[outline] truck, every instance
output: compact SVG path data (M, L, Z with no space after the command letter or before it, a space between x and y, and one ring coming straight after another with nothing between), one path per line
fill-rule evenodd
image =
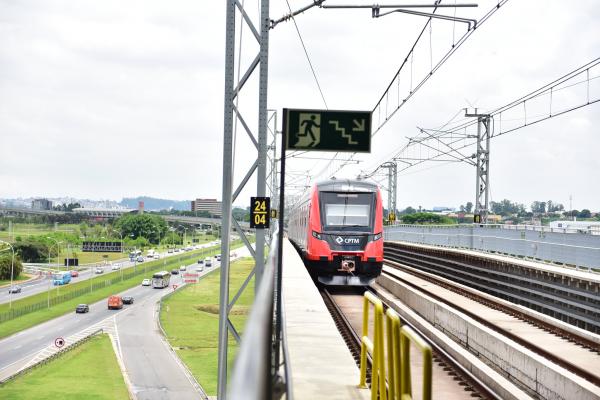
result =
M70 271L66 271L68 272L62 272L54 273L52 277L53 279L53 285L56 286L64 285L70 283L72 277Z
M122 297L117 295L113 295L108 298L108 308L109 310L114 309L121 309L123 308L123 304Z

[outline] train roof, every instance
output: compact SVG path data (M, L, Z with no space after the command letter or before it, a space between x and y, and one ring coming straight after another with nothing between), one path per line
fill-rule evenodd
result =
M333 179L315 183L317 190L322 191L331 191L338 192L336 191L351 192L376 192L378 189L378 185L373 182L363 180L341 179Z

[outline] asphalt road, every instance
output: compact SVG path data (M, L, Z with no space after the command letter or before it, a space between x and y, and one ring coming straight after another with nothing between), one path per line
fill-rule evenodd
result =
M60 290L60 287L53 286L50 277L40 277L40 278L24 283L17 284L22 287L21 293L11 294L8 293L8 287L0 289L0 304L7 303L10 301L10 297L12 297L12 301L18 300L35 294L45 292L48 290ZM84 281L90 278L90 276L96 276L101 275L93 273L96 267L95 264L91 269L87 268L81 271L80 272L78 277L72 278L72 283ZM113 263L120 263L122 271L128 268L132 268L136 265L143 265L143 263L137 263L131 262L127 259L126 261L116 261ZM170 253L165 252L161 254L160 258L181 256L186 254L186 252ZM112 272L110 264L103 267L105 274L111 272ZM200 248L210 247L212 244L209 243L200 245Z
M109 318L114 318L121 352L127 374L138 399L198 399L198 393L185 371L179 364L178 360L163 340L154 318L158 300L172 291L172 284L183 286L182 274L171 276L171 287L163 289L139 286L118 294L134 296L134 305L124 305L123 310L107 310L107 298L90 305L90 312L85 314L70 313L0 340L0 377L24 365L46 347L53 344L56 338L61 337L66 338ZM213 262L213 268L206 268L199 274L203 275L219 267L219 263ZM197 263L187 265L187 271L194 271Z

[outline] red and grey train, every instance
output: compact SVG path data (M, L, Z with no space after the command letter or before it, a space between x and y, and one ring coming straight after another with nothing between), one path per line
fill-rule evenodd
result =
M381 193L377 185L366 181L333 179L317 183L307 195L290 211L288 223L288 237L301 252L310 273L322 283L330 285L367 285L381 274L383 259L383 210Z

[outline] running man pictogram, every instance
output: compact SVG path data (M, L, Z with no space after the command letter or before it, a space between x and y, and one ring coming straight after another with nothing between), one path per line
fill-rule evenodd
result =
M303 127L303 132L297 132L298 139L297 146L308 147L313 147L317 145L320 141L320 131L321 115L312 113L301 113L299 116L299 124L302 129Z

